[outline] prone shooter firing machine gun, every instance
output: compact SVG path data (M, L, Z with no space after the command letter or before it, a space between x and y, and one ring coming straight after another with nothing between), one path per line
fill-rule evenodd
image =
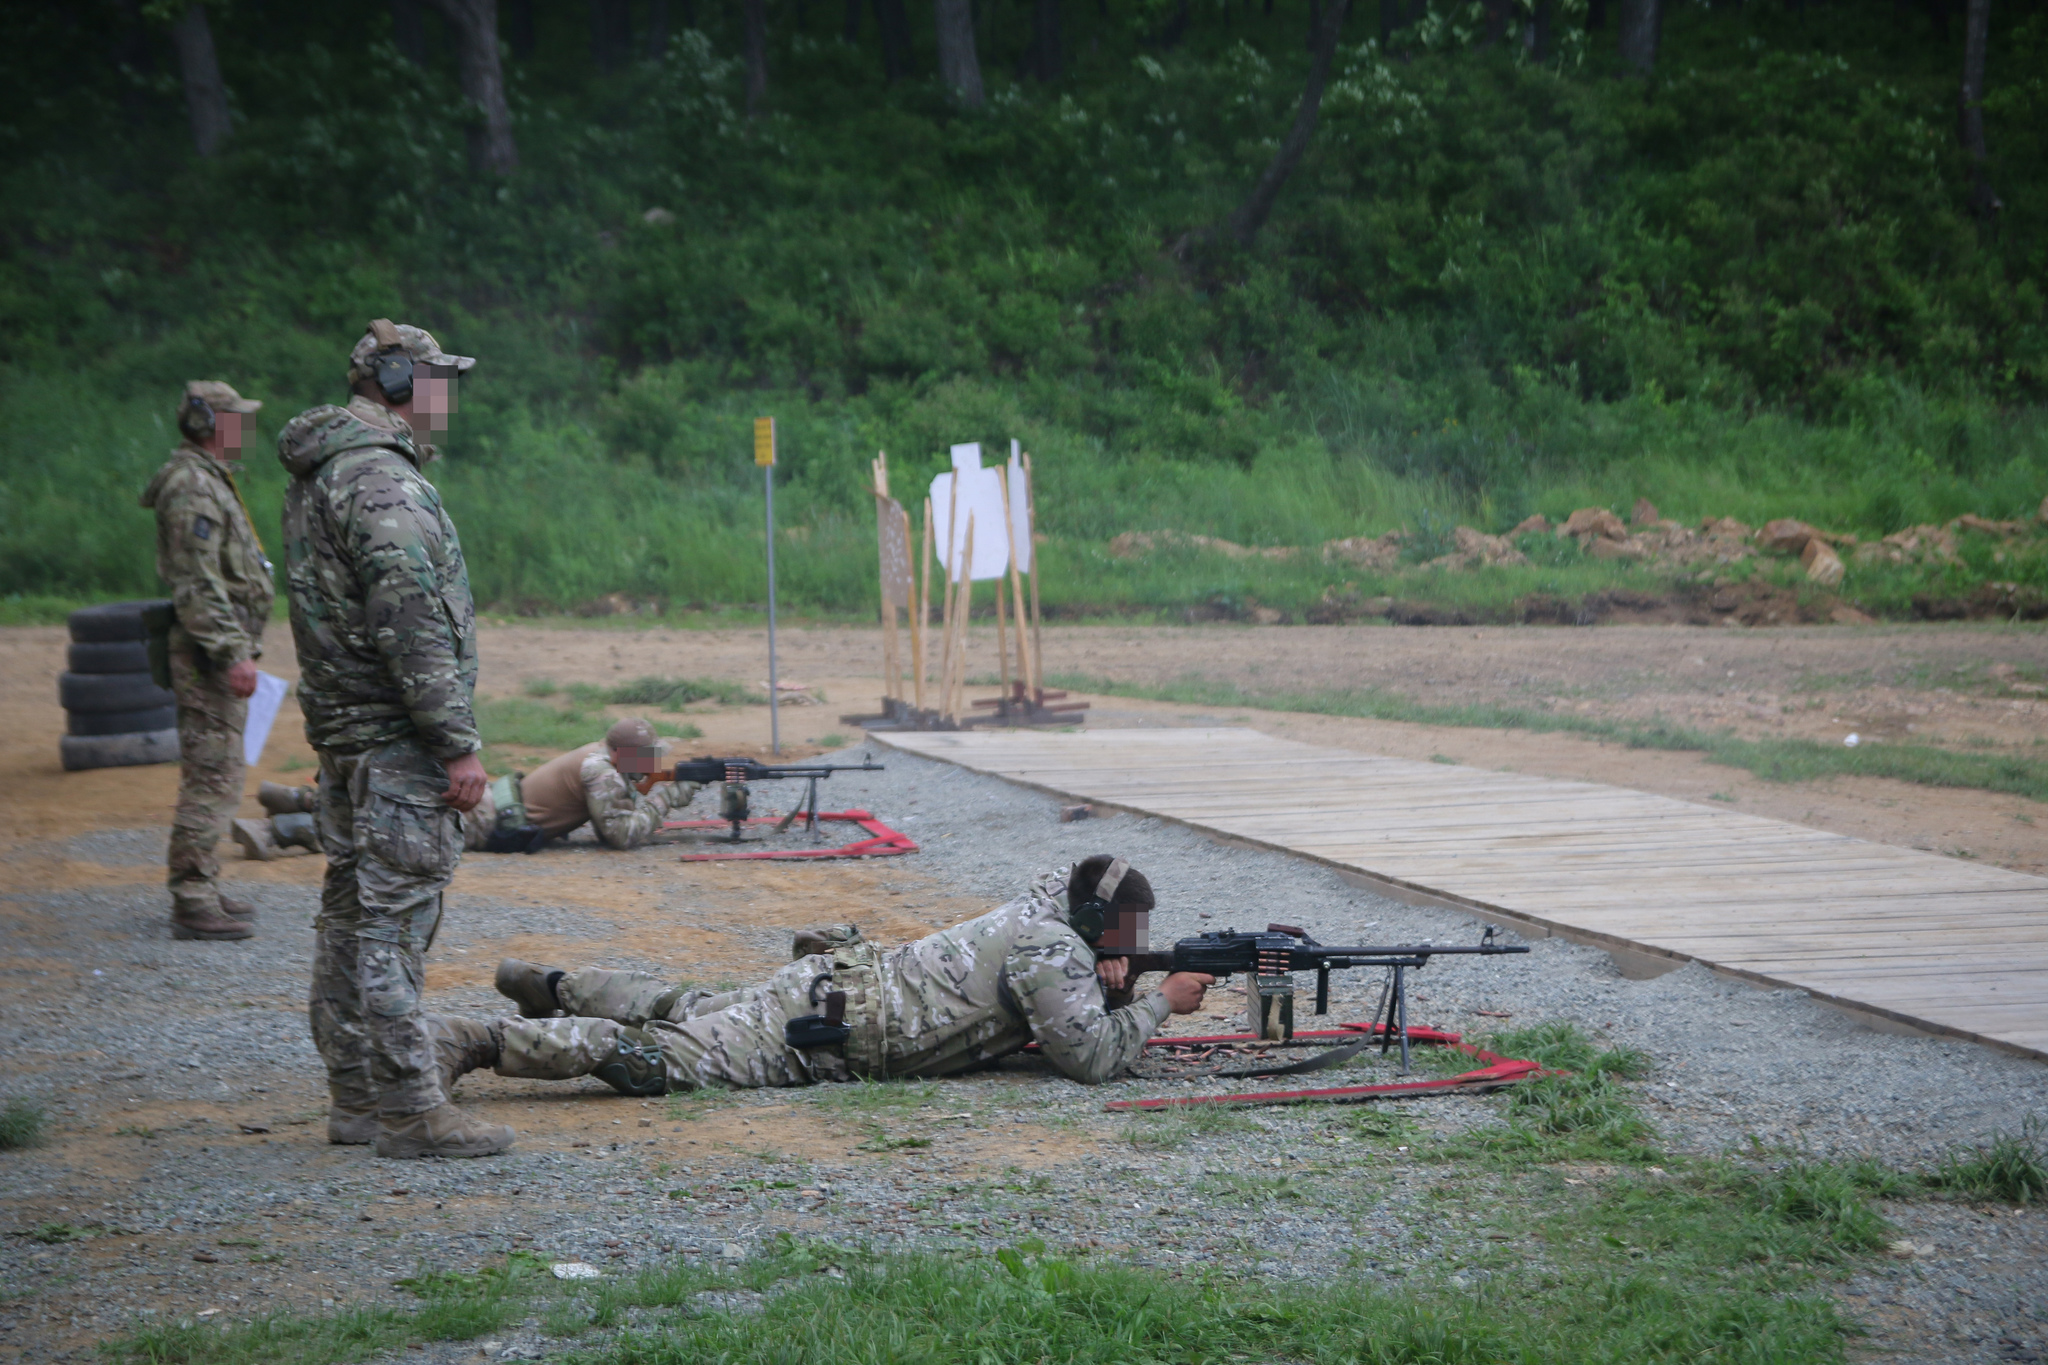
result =
M1315 1014L1327 1014L1330 974L1333 970L1382 967L1390 970L1365 1041L1378 1033L1383 1056L1398 1034L1403 1072L1408 1071L1409 1043L1405 995L1405 972L1426 967L1434 955L1487 956L1528 953L1526 946L1495 943L1496 926L1487 925L1479 945L1324 946L1299 927L1270 923L1264 933L1223 930L1180 939L1169 953L1133 952L1126 954L1130 984L1145 972L1200 972L1222 979L1240 973L1247 976L1248 1023L1258 1038L1284 1042L1294 1035L1292 972L1314 970L1317 975ZM1365 1042L1295 1066L1262 1070L1261 1074L1318 1069L1356 1052Z
M806 832L816 833L818 812L818 782L838 771L883 771L883 765L874 764L866 753L861 765L770 765L746 758L698 758L675 763L670 779L677 783L722 784L719 814L730 826L730 842L740 842L745 824L750 818L750 783L763 780L807 779L807 798L783 816L775 832L784 833L800 813L806 817Z

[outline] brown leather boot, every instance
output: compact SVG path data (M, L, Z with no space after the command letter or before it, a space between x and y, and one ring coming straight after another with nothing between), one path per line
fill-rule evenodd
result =
M258 801L269 814L310 813L316 810L317 790L312 786L291 786L267 781L260 784L257 796Z
M257 917L257 910L251 903L234 898L223 893L220 897L221 910L226 916L244 923L253 923Z
M272 861L281 855L273 836L268 820L238 818L233 820L231 828L234 841L241 848L246 859L261 861Z
M496 1067L502 1051L502 1039L496 1030L484 1022L456 1017L429 1015L424 1020L427 1037L435 1049L443 1097L452 1096L458 1079L472 1071Z
M516 1135L510 1126L489 1124L474 1119L453 1104L444 1103L432 1109L412 1115L379 1115L375 1146L378 1157L403 1159L435 1156L456 1158L491 1156L512 1146Z
M174 905L171 918L171 934L174 939L220 941L244 939L254 935L254 928L244 921L230 917L217 908L201 906Z

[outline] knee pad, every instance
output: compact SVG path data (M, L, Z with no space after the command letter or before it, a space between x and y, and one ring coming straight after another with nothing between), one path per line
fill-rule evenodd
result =
M616 1036L612 1050L593 1067L592 1074L623 1095L634 1097L646 1097L664 1095L668 1090L666 1067L660 1047L652 1035L643 1029L622 1027Z

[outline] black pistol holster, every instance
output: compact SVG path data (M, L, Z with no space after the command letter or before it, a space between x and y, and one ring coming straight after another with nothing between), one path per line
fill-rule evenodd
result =
M844 1044L851 1035L851 1027L845 1023L846 992L833 989L825 994L824 1012L792 1018L785 1024L785 1043L792 1049L807 1050ZM819 988L833 979L829 972L814 979L808 993L811 1003L817 1005Z

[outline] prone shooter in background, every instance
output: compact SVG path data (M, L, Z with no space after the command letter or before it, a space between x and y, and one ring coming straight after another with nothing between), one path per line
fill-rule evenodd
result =
M604 846L625 851L650 842L668 818L687 807L700 789L697 783L662 780L665 745L644 718L626 718L614 724L603 739L558 756L530 773L506 775L490 782L482 800L462 817L465 848L471 852L530 853L588 823ZM275 859L286 846L320 851L313 819L316 789L265 782L257 797L271 816L266 820L237 819L233 833L249 858Z

